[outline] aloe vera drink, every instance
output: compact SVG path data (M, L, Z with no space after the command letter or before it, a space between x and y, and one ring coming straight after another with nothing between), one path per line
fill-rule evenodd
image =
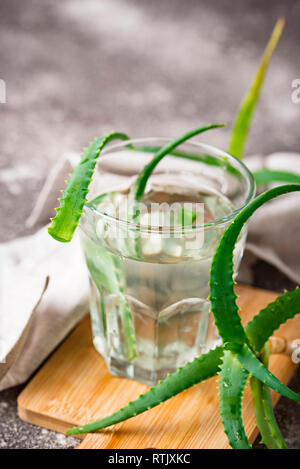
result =
M213 254L224 229L224 225L202 227L231 213L233 209L232 201L217 191L203 186L190 187L191 178L182 177L170 178L164 177L151 184L143 199L144 210L139 217L139 230L131 233L131 225L128 220L129 191L116 191L100 197L95 209L85 214L82 221L81 239L90 276L91 292L91 315L94 344L96 348L105 358L112 374L139 380L147 384L153 384L201 353L217 345L219 339L209 311L208 292L209 271ZM125 314L131 318L136 350L135 357L130 357L126 337L126 323L123 318ZM245 231L235 247L235 263L237 268L242 255L245 239ZM191 228L199 225L201 229L195 234ZM167 207L172 207L173 211L169 214ZM121 224L116 231L116 224ZM93 222L89 218L96 217Z

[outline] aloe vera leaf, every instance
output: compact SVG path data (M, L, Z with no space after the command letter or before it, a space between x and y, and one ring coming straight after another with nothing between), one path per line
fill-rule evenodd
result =
M263 346L276 329L300 312L300 289L297 287L294 291L285 293L259 312L246 326L246 333L252 345L257 352L261 351ZM279 429L274 414L269 388L256 378L251 376L250 381L256 419L262 437L262 441L267 447L281 449L287 447ZM267 345L265 345L261 354L264 365L268 368L268 360Z
M246 449L250 447L243 426L241 411L241 400L244 387L247 379L248 373L239 363L236 358L232 359L232 355L229 351L225 351L223 357L220 375L219 387L220 389L220 407L222 419L225 431L231 446L236 449ZM253 400L257 423L262 437L262 441L268 448L279 449L288 448L278 427L274 414L269 389L266 385L256 378L252 376L250 381ZM252 332L261 330L263 321L255 321L254 324L250 323ZM279 312L282 324L295 314L291 314L285 315L281 313L282 309L280 307ZM272 317L266 317L263 309L257 317L261 315L267 322L272 324ZM269 328L264 333L266 340L276 328ZM268 357L265 351L263 357L263 362L266 368L268 365ZM279 308L275 301L271 308L274 314L274 309ZM288 307L288 299L285 306ZM235 366L238 362L239 367Z
M125 295L125 289L123 276L121 267L116 257L104 249L100 248L95 254L98 259L98 266L101 266L100 271L93 267L93 262L87 262L92 276L97 286L100 296L102 295L101 286L106 286L106 290L111 293L117 293L118 295L119 304L118 308L125 340L125 343L128 359L133 360L137 355L137 347L133 319L129 304ZM109 193L103 193L86 204L87 206L92 207L102 201ZM106 319L104 313L103 322L106 329ZM105 306L102 301L102 311L104 310Z
M170 375L163 381L147 392L151 392L146 402L141 407L142 401L139 397L140 403L136 406L136 401L131 402L129 408L129 405L117 412L96 422L79 427L75 427L67 431L68 434L85 433L92 432L115 424L133 417L139 413L145 412L149 409L158 405L179 393L185 389L216 375L222 362L223 347L217 347L217 348L198 358L195 358L193 362L188 362L183 368L185 376L189 376L189 381L185 380L184 387L182 390L182 382L180 377L177 372ZM248 326L251 325L251 334L258 333L261 327L261 321L253 320L246 325L246 332L248 332ZM205 377L202 362L207 366L209 362L209 372ZM167 390L172 378L172 390ZM263 309L255 318L259 318L260 314L265 314ZM281 323L285 322L285 317L281 315ZM265 342L269 338L265 335ZM198 375L198 366L201 371ZM178 378L179 382L175 383Z
M242 345L238 345L235 347L231 347L231 350L235 355L245 369L254 376L277 392L286 397L300 404L300 395L296 393L290 389L282 383L260 362L256 356L252 351L247 344Z
M176 380L177 372L169 376L164 380L160 382L156 387L152 388L151 394L148 398L147 403L143 408L139 407L139 413L143 412L155 406L172 397L183 390L195 384L217 374L221 361L223 347L216 347L218 348L206 354L194 359L194 361L185 365L181 370L188 370L189 377L190 381L184 383L185 388L183 389L179 386L175 392L174 386L171 393L167 394L168 385L165 381L171 382L171 376ZM106 418L88 425L93 425L92 430L88 430L86 425L83 427L77 427L71 432L77 433L78 428L85 428L81 433L97 430L109 426L137 415L135 401L131 403L131 408L132 412L126 407L126 415L121 411L105 418ZM251 337L256 335L261 329L262 321L258 319L261 314L265 316L265 310L268 310L268 306L258 314L255 319L248 323L245 329L248 336L248 327L251 326ZM200 375L198 375L197 367L201 367L202 360L205 360L206 366L209 361L210 372L205 379L204 370L202 367ZM292 316L287 313L286 317L283 313L281 316L281 323L283 323ZM268 332L264 332L264 339L265 343L269 339ZM157 390L154 392L158 386L163 391L159 398ZM277 307L277 300L269 305L273 307L275 303ZM288 292L283 295L283 297L289 294L294 292ZM191 377L192 373L196 373L194 377ZM272 332L277 328L278 327L272 328ZM172 377L172 379L172 385L174 382ZM98 424L102 425L99 428ZM163 385L164 382L167 386Z
M92 242L88 240L84 241L88 244L87 249L89 253L89 258L87 258L87 264L91 275L97 287L98 291L102 294L102 287L106 290L108 294L115 294L118 298L118 306L124 337L127 355L129 360L133 360L137 355L137 349L134 326L132 314L125 294L124 280L121 267L116 257L105 249L98 245L96 247Z
M105 336L106 334L107 329L106 322L105 305L104 303L102 289L102 284L99 278L98 270L95 266L93 262L87 262L88 267L90 275L92 278L97 288L99 296L100 302L102 321L102 323Z
M192 154L192 153L174 149L167 154L175 157L180 158L201 162L207 164L211 166L224 167L231 173L237 176L241 176L238 170L232 166L229 162L224 159L218 159L213 156L209 154ZM132 147L131 149L138 152L151 153L155 153L159 151L162 147L157 146L153 147L149 146L145 146L143 147L137 147L139 148Z
M162 158L168 154L178 146L191 138L204 132L211 129L222 127L225 125L223 124L214 124L192 130L177 138L170 142L166 145L158 150L153 157L149 163L143 168L131 190L135 200L141 200L143 196L147 182L153 171Z
M269 388L265 384L261 383L262 385L262 399L264 410L265 418L269 425L274 444L274 446L271 440L272 447L276 447L276 444L278 449L287 449L288 447L284 439L278 426L274 412L271 396ZM269 348L267 344L266 344L261 354L261 358L264 365L267 369L269 362ZM265 435L261 435L263 436L263 441L265 441ZM257 378L251 377L255 380Z
M107 337L107 329L106 312L106 308L104 300L104 296L102 290L100 289L98 289L100 302L101 313L103 328L104 336Z
M103 193L93 199L89 201L85 204L88 207L93 207L101 202L104 198L114 194L114 192L109 192L111 193Z
M246 332L249 339L256 352L260 352L262 348L268 339L273 333L276 330L289 319L293 318L296 314L300 313L300 288L296 287L295 291L286 292L281 296L277 297L275 301L267 305L267 307L261 310L259 314L254 317L246 326Z
M258 69L254 79L241 104L233 127L230 144L228 149L229 153L239 158L242 158L243 149L246 139L252 115L259 97L260 92L268 65L283 30L285 22L281 17L276 23L268 43L266 47Z
M175 149L170 151L169 150L168 154L174 156L174 157L183 158L195 161L204 162L213 166L219 166L223 165L223 163L212 156L208 154L203 154L203 155L188 153L184 151ZM144 147L139 147L137 148L133 147L132 150L139 152L148 153L152 153L152 154L156 153L162 149L164 147L158 146L142 146Z
M159 149L158 150L150 161L139 174L135 183L132 187L129 195L128 218L137 224L139 223L139 219L140 211L138 202L142 200L148 180L158 163L168 154L173 151L176 147L195 136L200 134L208 130L225 126L222 124L214 124L192 130L179 137L178 137ZM139 230L137 228L136 232L131 232L131 239L128 239L129 248L135 257L140 257L142 256Z
M147 397L147 401L142 406L143 398L139 398L122 409L112 415L93 423L71 429L67 432L70 434L85 433L95 431L122 421L132 417L151 408L172 397L176 394L196 383L207 379L203 374L203 368L209 364L210 370L210 375L206 377L214 376L217 372L223 352L223 347L220 347L208 353L197 358L192 362L185 365L180 371L190 379L185 379L183 388L182 386L181 377L177 372L169 376L163 381L146 393ZM232 254L235 242L243 225L256 209L268 200L279 195L290 192L300 190L300 186L294 185L288 185L271 189L257 198L243 210L242 220L240 215L240 222L238 227L234 229L233 238L231 241L231 246L227 246L227 240L224 245L220 242L218 249L220 252L225 251L226 255L223 263L228 263L228 251L232 253L229 257L229 266L231 264L231 269L226 270L224 278L232 278ZM230 313L230 307L235 306L235 297L233 294L233 280L232 283L228 282L226 292L232 298L228 303ZM219 279L223 272L218 267L217 271ZM196 363L200 365L200 373L198 374ZM172 389L168 387L170 382L172 383ZM228 229L227 229L222 238L223 239ZM214 292L218 295L218 289ZM203 362L203 367L201 372L201 365ZM226 239L229 237L227 233ZM222 309L219 313L222 314ZM193 372L196 375L192 376ZM235 224L233 222L230 226ZM245 211L247 216L244 215Z
M253 213L262 205L269 200L282 194L300 190L300 185L291 185L280 186L263 193L243 209L226 230L222 237L214 256L212 263L210 279L210 294L211 308L215 318L215 323L224 342L230 350L234 352L241 363L250 373L272 388L276 391L300 403L300 397L284 385L263 366L249 347L249 342L244 329L241 324L235 299L233 277L233 249L240 232L243 226Z
M182 207L182 208L178 214L177 213L177 218L176 220L177 224L178 224L184 227L193 225L196 219L198 214L196 210L194 209L190 209Z
M56 216L51 219L52 223L48 230L49 234L55 239L62 242L70 242L80 220L88 191L89 185L91 181L97 160L104 146L113 140L119 139L126 140L129 138L126 134L115 132L95 139L87 148L81 157L81 161L75 168L59 201L60 205L56 210Z
M261 437L261 443L265 445L270 449L288 449L287 445L283 438L279 428L274 414L272 402L269 389L266 385L256 378L252 376L250 379L250 383L253 400L254 411L255 411L257 425L260 431ZM269 358L269 348L266 344L261 354L261 359L265 367L268 368Z
M235 449L251 449L251 446L246 435L242 418L242 397L249 373L243 368L239 362L231 352L227 350L223 354L219 383L220 411L225 433L232 448Z
M194 384L198 382L203 381L209 377L216 375L220 366L223 347L217 347L217 349L212 351L205 355L201 355L199 358L195 358L193 362L189 362L181 369L184 370L187 368L189 374L195 373L193 379L190 375L190 384L185 382L186 389ZM261 338L259 344L263 341L266 342L273 331L279 327L278 322L276 327L269 328L269 327L262 331L262 328L266 322L274 319L268 316L266 312L271 308L273 310L278 307L277 299L276 301L269 304L266 308L256 315L254 319L248 323L245 328L248 336L248 328L252 330L249 334L249 339L252 340L252 337L256 337L256 334L261 334ZM158 386L165 391L161 395L161 400L156 398L158 397L157 392L152 392L147 402L148 408L145 404L143 409L139 408L139 413L143 412L155 406L172 397L183 390L179 386L176 393L174 390L166 398L166 392L168 384L166 384L166 389L162 384L172 376L176 379L177 373L173 373L151 390L154 390ZM136 415L135 410L131 413L128 408L125 418L123 412L116 417L116 413L110 416L106 417L107 421L101 420L90 425L97 425L97 427L92 430L87 430L87 426L85 424L83 432L94 431L133 417ZM198 377L197 366L197 363L200 368L202 361L208 357L210 364L210 376L204 377L203 372L203 368ZM285 310L280 308L282 313L278 311L280 318L280 324L282 324L288 319L292 317L289 313L284 314ZM294 293L295 292L286 292L281 298L285 297ZM131 408L135 408L135 401L131 404ZM78 426L75 428L73 433L76 434ZM297 298L299 293L298 292L299 288L297 288ZM101 428L97 424L101 422ZM274 313L276 318L276 310ZM121 420L117 419L121 416ZM260 345L258 350L261 350ZM260 318L261 315L265 317Z
M81 217L85 203L87 202L86 198L97 160L103 148L112 141L117 139L126 140L130 138L124 133L115 132L105 136L97 138L88 146L81 157L81 161L76 167L69 180L66 188L60 201L60 205L56 210L56 216L52 219L52 223L48 230L49 234L55 239L62 242L69 242L72 238ZM108 254L105 257L102 251L104 267L101 270L102 280L105 284L105 288L111 288L112 285L117 286L117 291L119 298L119 303L120 313L128 358L131 360L136 357L137 352L133 321L132 315L126 298L122 289L122 285L120 282L121 276L116 265L114 265L114 258ZM111 270L115 270L115 274L110 277L104 274L105 270L113 265ZM98 291L101 285L96 283ZM113 279L117 279L114 284Z
M277 182L290 183L300 183L300 175L285 171L281 171L266 169L262 169L256 171L252 173L255 179L257 186L262 186Z
M264 168L252 172L256 183L257 187L268 185L272 183L280 182L285 183L300 183L300 175L286 171L274 170ZM211 166L223 167L225 166L230 173L234 174L239 175L239 173L235 168L225 161L219 160L208 154L199 155L188 153L178 150L174 150L168 153L174 157L181 158L201 162L207 164ZM158 151L161 147L155 147L145 146L147 147L132 148L132 150L142 152L149 153L153 153Z
M261 444L263 444L270 449L288 449L287 445L282 436L275 419L269 388L263 383L255 377L251 377L250 382L251 390L253 398L253 405L256 418L256 422L261 435Z
M99 297L99 303L101 310L102 327L103 327L104 336L106 336L107 331L106 316L105 306L102 289L102 285L100 279L99 281L99 276L98 269L97 269L92 261L88 262L87 262L89 273L95 284L97 288Z
M253 402L253 406L255 414L256 419L256 423L261 435L261 439L260 443L266 445L268 448L277 449L277 443L273 439L272 434L269 423L267 422L264 408L263 399L263 389L266 385L256 378L252 376L250 379L250 383Z
M133 318L127 299L125 295L125 288L124 281L122 277L122 270L119 259L115 256L111 256L113 261L115 273L117 279L119 290L119 304L118 306L121 318L122 328L124 334L125 342L126 346L127 356L130 361L134 359L138 355L137 348Z
M144 394L140 395L135 401L131 402L123 408L113 414L98 421L82 426L72 428L67 431L68 434L75 434L93 432L103 428L120 422L137 415L167 400L188 388L217 374L220 365L223 352L223 347L219 347L207 353L195 358L192 362L187 363L184 367L180 368L174 373L168 376L154 387Z
M118 279L112 257L108 251L104 248L98 245L96 245L91 241L85 238L86 249L88 253L88 257L86 261L88 267L93 279L98 287L102 287L106 290L108 294L118 294L120 290L120 287Z
M290 184L273 188L263 193L257 197L240 212L225 231L215 252L211 266L210 281L210 293L211 309L215 318L215 323L223 340L223 343L238 343L240 344L249 343L244 329L242 326L236 303L236 296L234 292L233 269L233 252L235 244L242 228L254 212L267 201L286 193L300 191L300 185L294 184Z

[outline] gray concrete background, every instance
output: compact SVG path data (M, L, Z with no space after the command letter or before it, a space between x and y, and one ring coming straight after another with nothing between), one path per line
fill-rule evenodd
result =
M254 73L277 16L284 15L287 19L287 26L271 64L246 149L247 154L300 149L299 133L300 105L291 103L291 81L300 77L299 40L300 1L290 0L236 0L111 0L0 0L0 78L5 80L7 88L7 104L0 104L0 241L5 241L26 233L24 222L49 170L63 152L78 151L95 136L116 128L133 136L173 136L204 123L225 121L229 128L205 135L204 141L227 148L230 127L239 103ZM34 427L19 421L16 414L16 397L21 387L0 394L0 447L24 448L70 448L76 445L77 440ZM281 398L277 411L280 424L291 448L300 447L299 407ZM282 291L282 287L292 288L293 284L269 266L261 262L255 268L255 285ZM294 389L300 391L300 372L292 383Z

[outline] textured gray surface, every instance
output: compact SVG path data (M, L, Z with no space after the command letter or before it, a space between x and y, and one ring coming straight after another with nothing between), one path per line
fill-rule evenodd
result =
M70 449L75 448L78 444L78 439L70 437L45 429L33 426L24 422L17 417L17 397L24 386L19 386L12 389L4 391L0 393L0 449L6 448L19 448L36 449L40 448L49 449L55 449L59 448Z
M133 136L174 135L204 123L222 121L230 124L240 100L255 70L265 44L276 18L284 13L288 20L287 27L271 65L247 146L247 153L267 153L280 150L300 150L299 129L300 105L291 103L291 81L299 76L300 2L292 0L265 2L251 0L235 2L231 0L143 0L42 0L0 0L0 78L5 80L7 88L7 104L1 104L0 152L0 240L4 241L26 233L24 222L51 166L64 151L77 151L91 139L112 129L124 130ZM75 446L77 441L21 422L16 415L16 397L21 387L0 394L0 446L18 448L67 448ZM299 407L282 399L277 410L281 426L291 447L300 447ZM278 290L292 285L262 262L256 269L256 284ZM204 137L206 141L226 148L230 130L224 129ZM292 385L299 392L300 373ZM9 183L17 175L16 181Z

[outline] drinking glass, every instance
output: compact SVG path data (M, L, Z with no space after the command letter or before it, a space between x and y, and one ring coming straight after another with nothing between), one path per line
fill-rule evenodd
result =
M135 218L129 217L130 199L129 190L139 173L157 150L170 140L162 138L148 138L122 142L107 147L101 156L95 173L92 194L99 197L85 205L80 224L80 234L89 274L91 291L90 300L90 309L94 346L105 359L111 374L136 380L153 385L189 361L219 344L220 340L212 316L208 299L210 267L215 250L224 231L241 209L251 201L255 192L254 179L245 165L239 160L221 150L203 143L191 142L180 145L161 161L149 179L145 191L143 208ZM236 244L234 252L234 268L236 276L243 252L246 238L245 227Z

